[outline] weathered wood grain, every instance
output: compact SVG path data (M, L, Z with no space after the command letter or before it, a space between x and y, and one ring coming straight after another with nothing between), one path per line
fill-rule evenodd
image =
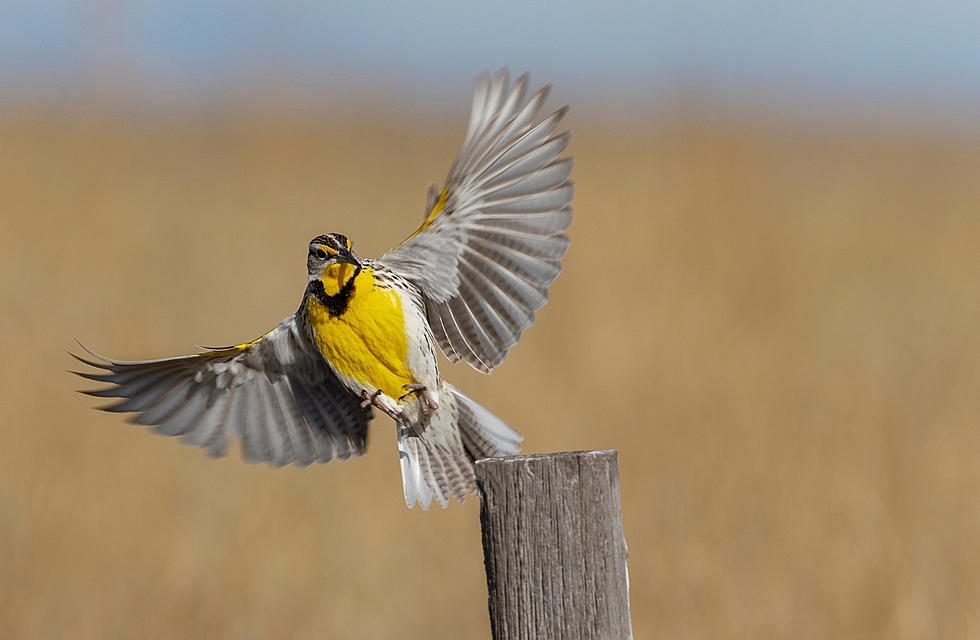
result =
M568 639L598 639L623 640L631 638L628 592L627 551L622 525L617 451L590 451L504 457L477 461L476 474L481 493L481 521L493 640Z

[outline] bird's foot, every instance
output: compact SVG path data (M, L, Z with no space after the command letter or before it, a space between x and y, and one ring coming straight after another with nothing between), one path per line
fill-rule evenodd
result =
M363 390L361 394L362 399L361 406L363 408L370 406L376 407L400 424L405 424L406 420L404 413L384 402L385 399L382 395L381 390L377 390L373 394L369 394L367 390Z
M398 399L401 400L414 395L419 399L420 407L422 413L427 413L438 409L438 403L432 393L428 390L426 386L421 384L413 383L402 386L409 391Z

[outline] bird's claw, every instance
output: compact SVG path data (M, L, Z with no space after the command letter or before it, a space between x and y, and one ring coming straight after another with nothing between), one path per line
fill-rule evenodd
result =
M427 413L438 409L438 403L432 394L428 390L426 386L416 383L403 385L403 388L409 391L398 399L401 400L414 395L419 399L420 408L423 413Z
M365 408L372 405L375 405L377 397L381 394L380 390L375 391L374 393L369 395L365 389L361 394L362 400L360 404L360 408Z
M363 390L361 395L362 399L361 406L363 408L370 406L376 407L384 413L400 424L406 424L406 419L404 413L396 410L392 409L384 403L378 400L383 391L377 389L373 394L369 394L367 390Z

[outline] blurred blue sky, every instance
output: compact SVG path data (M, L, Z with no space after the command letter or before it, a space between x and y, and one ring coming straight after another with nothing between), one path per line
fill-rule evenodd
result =
M355 90L387 83L406 95L458 93L479 70L508 64L513 71L532 69L536 78L561 84L563 97L582 101L662 101L683 92L728 102L782 101L830 110L866 106L924 110L940 116L969 117L980 109L980 2L973 0L911 3L834 1L788 4L771 0L552 2L523 3L510 0L476 3L424 0L369 3L161 0L122 2L107 0L0 0L0 97L43 96L50 98L88 92L116 91L136 100L206 102L232 91L261 92L265 87L329 97L332 89Z

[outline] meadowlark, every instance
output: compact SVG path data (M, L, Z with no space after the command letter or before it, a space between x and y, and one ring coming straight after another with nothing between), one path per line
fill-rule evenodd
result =
M115 412L136 412L129 420L222 457L233 437L240 440L245 460L276 465L322 463L364 454L373 406L395 419L405 501L427 509L434 498L445 508L451 495L460 501L476 490L473 462L480 458L517 453L521 435L440 377L435 345L453 362L463 360L485 374L501 363L545 302L570 242L564 234L572 219L572 158L561 158L571 134L555 132L568 107L538 118L550 87L546 86L527 98L527 73L511 84L505 69L491 76L484 71L476 80L469 127L442 191L430 186L423 223L409 238L376 260L357 257L350 240L339 232L319 235L308 244L308 283L298 310L257 340L228 347L202 347L203 353L157 360L118 361L88 351L93 359L74 357L100 372L74 372L85 378L110 384L86 394L123 399L103 409Z

